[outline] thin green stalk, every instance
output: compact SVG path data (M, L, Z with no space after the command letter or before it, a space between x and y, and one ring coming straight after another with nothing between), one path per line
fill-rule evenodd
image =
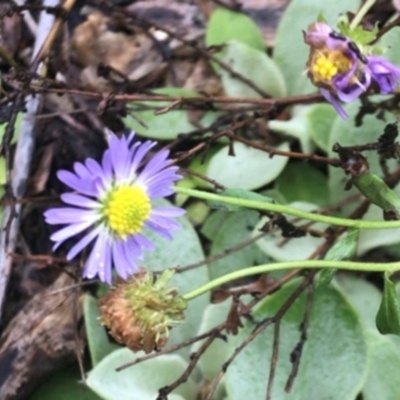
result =
M400 262L378 263L359 262L327 260L305 260L301 261L292 261L273 263L250 267L238 270L213 280L183 295L183 298L188 301L231 281L240 278L248 276L280 270L296 268L313 269L324 269L322 268L374 272L383 272L400 270Z
M178 193L183 194L201 199L215 201L247 208L288 214L307 220L333 225L353 228L366 229L389 229L400 228L400 221L376 221L349 219L329 216L305 211L288 206L274 203L250 200L239 198L224 196L218 194L176 186L174 190Z
M350 24L350 28L353 30L358 26L371 7L375 4L376 0L367 0L364 4L359 10Z

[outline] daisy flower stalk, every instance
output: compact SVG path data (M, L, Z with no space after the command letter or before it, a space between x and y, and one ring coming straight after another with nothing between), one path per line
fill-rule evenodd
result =
M347 114L341 104L353 101L371 88L376 92L386 94L394 91L400 76L400 69L384 57L373 55L371 46L367 46L357 43L347 36L335 31L326 22L317 22L310 25L304 35L304 40L310 47L310 53L307 68L308 75L313 83L318 87L320 92L335 108L341 117L346 118Z
M177 173L178 167L172 166L168 159L169 151L163 150L156 153L149 161L145 162L145 158L156 143L152 141L134 142L134 135L118 137L112 133L108 146L100 162L90 158L74 164L74 172L59 170L57 174L59 180L76 192L63 193L60 199L69 206L49 209L44 213L47 224L66 225L51 235L50 239L55 242L54 251L68 239L83 232L86 232L67 253L67 259L70 260L92 243L94 244L85 264L83 274L85 278L99 277L101 281L112 283L112 266L114 266L119 276L125 279L139 270L137 263L143 256L143 250L154 250L154 245L144 234L144 228L150 229L167 238L172 239L171 231L178 229L180 225L174 219L184 214L184 210L174 206L154 206L152 200L174 194L173 183L181 178Z

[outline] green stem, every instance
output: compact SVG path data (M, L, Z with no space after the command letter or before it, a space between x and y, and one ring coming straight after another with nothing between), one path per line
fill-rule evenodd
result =
M357 14L355 16L350 25L350 29L353 30L358 26L371 7L375 4L376 0L367 0L364 4L359 10Z
M274 203L250 200L239 198L224 196L218 194L175 186L175 192L206 200L217 201L223 203L254 209L275 212L289 214L304 219L327 224L353 228L366 229L389 229L400 228L400 221L376 221L349 219L329 216L305 211L288 206Z
M301 261L291 261L266 264L253 267L250 267L238 270L213 280L189 292L182 296L185 300L190 300L224 284L236 279L248 276L280 270L296 268L321 269L325 268L336 269L361 271L374 272L383 272L400 270L400 262L380 263L352 262L348 261L322 260L305 260Z

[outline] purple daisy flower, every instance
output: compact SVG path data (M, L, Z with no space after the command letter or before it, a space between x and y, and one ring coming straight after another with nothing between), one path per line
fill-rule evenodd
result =
M383 57L363 54L358 45L349 38L335 31L325 22L317 22L310 25L304 35L305 42L310 45L310 54L307 66L308 75L314 84L319 88L320 92L334 107L341 117L346 118L347 114L340 102L351 102L367 91L372 83L377 83L380 94L387 94L394 90L400 77L400 69Z
M143 228L148 228L170 239L172 238L171 231L181 226L173 219L184 214L185 210L172 206L154 207L151 200L171 195L174 191L171 184L181 178L177 173L177 167L172 166L168 159L169 151L163 149L157 153L142 167L142 163L149 150L157 143L150 141L133 143L133 133L129 138L123 137L119 138L113 134L100 163L90 157L83 163L77 161L74 165L74 173L66 170L59 170L56 176L77 193L62 193L61 199L72 207L52 208L44 213L46 222L50 224L62 224L67 225L50 236L55 243L53 250L57 248L66 240L84 231L88 232L68 252L67 259L71 260L88 245L94 242L92 250L85 264L83 276L87 278L94 278L97 274L102 281L112 283L112 265L114 265L118 274L125 279L138 270L137 260L143 257L143 249L152 250L154 246L143 233Z

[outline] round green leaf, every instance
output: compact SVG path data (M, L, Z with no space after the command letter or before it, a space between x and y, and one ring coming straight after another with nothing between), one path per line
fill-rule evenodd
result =
M400 346L395 344L390 338L373 331L369 331L367 336L371 360L370 363L369 373L364 387L362 391L363 400L396 400L400 399L400 386L398 383L398 373L400 369Z
M324 239L319 238L308 235L298 238L287 239L283 245L282 242L281 230L275 229L267 235L259 239L256 243L263 252L276 261L281 261L302 260L307 259L316 248L324 242ZM301 202L294 202L290 206L306 211L315 211L318 207L312 204ZM265 225L269 218L265 217L257 225L251 236L255 236L259 234L261 228ZM324 224L319 223L311 225L313 228L319 230L324 230L327 226ZM287 216L289 223L292 217Z
M176 139L180 134L184 134L200 128L191 123L187 111L174 108L162 114L155 114L155 110L139 110L144 106L161 109L171 104L172 100L168 101L134 102L130 104L134 109L132 112L133 116L128 114L123 120L125 125L129 128L135 131L142 136L162 140ZM154 90L154 94L167 95L178 97L200 96L196 92L181 88L163 88ZM201 127L209 126L218 117L218 113L207 111L198 122Z
M268 122L268 127L272 130L277 133L281 133L292 136L299 140L303 152L308 153L312 153L314 150L314 145L311 139L309 130L308 121L308 114L313 106L305 105L297 105L292 108L292 118L288 120L272 120Z
M173 240L169 240L159 235L152 231L147 232L146 235L155 245L155 250L147 252L142 265L154 271L158 271L176 267L183 266L203 260L205 257L197 234L188 220L184 217L179 217L178 221L181 225L181 229L172 232L173 236ZM191 301L185 313L185 321L171 331L168 345L174 345L194 336L198 330L203 312L208 303L208 295L206 294ZM170 285L178 288L180 294L183 294L207 282L209 279L207 266L201 266L201 267L181 273L176 273L171 280ZM190 350L186 347L180 350L180 354L188 355ZM166 200L158 201L157 205L170 205Z
M306 341L303 350L298 371L291 393L286 393L284 388L292 367L289 356L301 338L299 332L305 309L306 297L304 293L290 308L283 318L280 326L279 351L272 394L272 400L336 399L345 400L354 400L364 383L368 368L367 345L362 325L357 314L339 290L333 286L315 290ZM243 350L228 369L226 377L226 386L229 400L257 400L265 398L266 390L266 380L269 374L273 340L273 327L269 326ZM276 293L266 298L252 315L257 322L274 315L295 289L299 282L293 282ZM245 340L254 328L254 324L247 321L236 339L238 344Z
M348 273L340 273L336 275L336 281L347 297L358 312L363 321L368 328L376 331L376 326L375 319L381 303L382 295L378 288L366 280Z
M138 353L134 353L126 348L115 351L103 359L89 374L87 380L87 385L105 400L133 400L156 399L158 395L158 390L174 381L184 372L187 367L187 363L178 355L170 354L161 356L154 358L117 372L116 369L125 364L144 354ZM172 400L196 400L196 388L190 376L186 382L180 385L168 398Z
M207 27L205 39L206 46L210 46L223 44L230 40L236 40L248 46L261 51L265 51L265 44L262 33L254 21L246 15L242 13L233 11L226 8L219 8L212 13L212 14Z
M85 295L83 301L83 307L85 326L85 330L89 347L90 354L92 362L92 366L94 366L110 353L120 347L116 344L109 341L108 336L100 321L100 313L97 301L93 296Z
M255 225L259 219L259 212L250 210L243 210L231 214L223 223L215 236L212 244L210 256L218 254L239 244L250 238ZM220 259L209 264L210 278L214 279L227 273L240 269L259 264L264 264L270 260L255 244L251 244Z
M359 240L357 254L362 255L368 252L369 250L383 246L387 246L396 244L400 242L400 227L395 229L388 229L366 230L361 230ZM371 205L370 207L363 217L364 220L376 220L383 221L383 213L381 209L375 205Z
M378 45L383 47L384 51L385 49L383 56L395 64L400 64L400 49L398 45L394 45L399 42L400 38L400 27L396 26L388 32L379 40Z
M283 97L286 93L286 86L282 75L279 69L271 58L265 53L250 47L237 41L232 40L227 43L218 55L221 61L229 65L232 70L240 74L244 77L252 81L255 85L266 93L274 97ZM221 77L224 90L227 96L238 97L260 97L260 94L256 92L245 83L233 76L227 70L217 67L218 72Z
M75 365L56 372L37 388L29 400L104 400L81 382L82 378L78 366Z
M337 117L337 113L333 106L329 104L316 104L311 106L307 116L307 128L310 135L312 139L318 147L327 152L329 151L329 139L332 126L333 122Z
M357 11L360 4L360 0L338 0L332 1L310 0L291 0L280 22L275 39L274 55L274 59L281 70L288 88L288 94L292 95L315 92L316 88L312 84L304 73L309 52L309 47L304 42L302 31L307 30L309 24L317 21L319 15L322 14L326 17L328 22L334 27L339 14Z
M201 370L203 378L210 380L214 379L221 369L223 364L234 349L232 342L232 336L227 336L227 341L217 338L200 357L198 364ZM227 319L231 304L231 300L229 299L220 304L210 304L205 310L198 334L199 335L209 331L213 328ZM195 352L199 349L203 342L201 341L193 344L191 351Z
M225 146L214 154L205 166L205 174L210 178L215 180L227 188L238 188L251 190L259 188L271 182L277 178L284 168L288 161L288 157L275 156L271 158L266 152L247 146L242 143L235 143L234 148L234 156L229 156L229 146ZM288 151L289 147L286 142L276 148L280 150Z
M376 316L376 325L379 331L384 334L395 334L400 336L400 309L399 302L396 290L395 285L390 278L390 274L387 272L383 273L384 279L384 286L382 299L379 310Z
M307 162L290 161L275 182L275 189L281 193L288 202L301 201L307 202L323 206L327 205L329 201L329 195L327 177L320 171ZM311 181L313 185L309 185Z
M212 241L217 234L218 232L221 228L223 223L230 215L230 213L224 211L218 210L214 212L210 214L210 215L206 220L201 229L201 233L208 239Z

